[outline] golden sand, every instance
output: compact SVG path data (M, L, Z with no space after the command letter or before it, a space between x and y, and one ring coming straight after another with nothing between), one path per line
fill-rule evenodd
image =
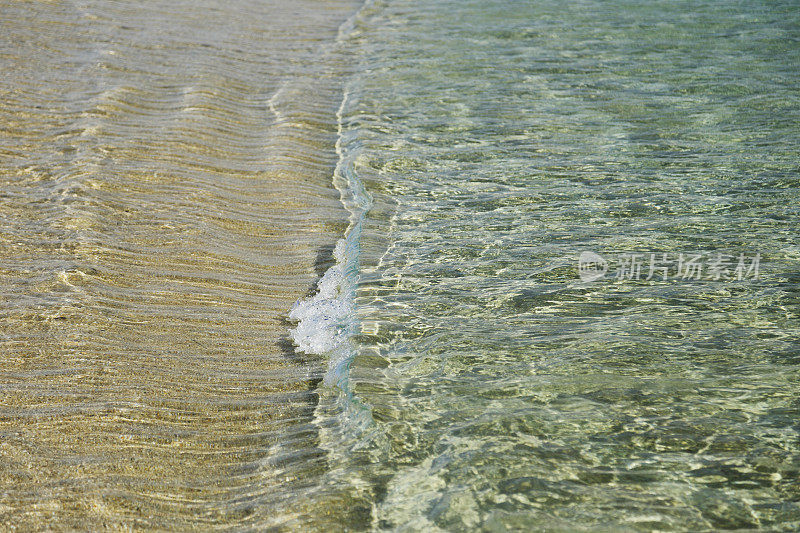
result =
M314 388L325 362L296 355L287 336L286 310L311 287L330 262L330 249L344 229L345 213L330 180L335 163L336 117L347 59L335 54L336 29L357 7L348 1L270 2L0 2L0 111L4 117L0 129L0 313L0 529L39 530L153 529L174 530L280 526L294 490L325 466L308 424L316 402Z

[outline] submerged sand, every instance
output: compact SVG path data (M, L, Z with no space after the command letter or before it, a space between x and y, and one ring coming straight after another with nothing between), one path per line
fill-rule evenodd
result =
M351 1L268 2L2 2L0 24L0 219L0 313L0 524L2 528L70 530L146 528L182 530L276 526L290 522L292 491L311 482L324 465L310 421L316 401L315 387L325 362L296 356L287 335L286 310L309 289L330 261L330 249L343 230L346 215L330 182L335 162L336 119L347 62L334 45L338 26L358 7Z

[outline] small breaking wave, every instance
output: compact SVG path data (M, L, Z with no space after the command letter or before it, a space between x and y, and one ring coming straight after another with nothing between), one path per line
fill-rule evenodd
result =
M349 225L343 238L338 241L334 251L335 265L330 268L317 283L317 292L312 296L298 300L289 312L289 318L298 324L290 331L291 336L300 352L326 356L329 365L323 382L329 386L336 386L349 395L349 366L355 353L350 337L359 331L354 301L359 274L360 237L363 220L371 205L372 199L354 170L354 163L359 150L359 143L344 134L343 118L352 101L353 90L352 83L345 90L341 104L337 112L338 136L336 147L338 159L333 178L333 185L339 191L342 203L349 213ZM342 26L352 29L352 20Z
M332 386L337 385L346 391L347 370L354 351L350 338L357 330L354 303L354 294L358 279L358 247L357 232L350 231L346 238L339 240L334 251L335 263L317 283L317 293L310 297L298 300L293 306L289 314L290 319L297 322L297 326L289 331L299 351L310 354L328 355L329 364L324 381L326 385Z

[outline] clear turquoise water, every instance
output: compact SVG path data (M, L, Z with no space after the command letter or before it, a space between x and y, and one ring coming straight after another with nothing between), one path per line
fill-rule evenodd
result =
M356 319L341 327L357 332L338 351L333 379L340 387L323 387L316 421L322 446L328 453L329 473L312 492L324 500L324 513L339 516L349 527L396 530L705 531L740 529L800 530L800 241L797 230L800 195L800 6L795 2L543 2L402 0L367 5L342 41L360 60L341 113L339 184L358 222L362 205L370 209L351 235L350 277L360 276L351 303ZM760 280L579 281L577 255L586 250L603 254L719 252L761 254ZM352 188L363 183L368 196Z

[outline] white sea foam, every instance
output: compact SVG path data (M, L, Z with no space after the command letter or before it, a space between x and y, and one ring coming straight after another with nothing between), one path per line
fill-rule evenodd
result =
M342 204L349 213L349 224L343 239L339 240L334 251L335 265L330 268L318 282L316 295L296 301L289 313L289 318L298 323L290 332L299 352L322 355L328 359L328 370L324 380L326 385L339 387L349 395L348 377L350 364L355 352L350 338L358 331L354 300L358 279L361 225L372 200L354 170L354 162L359 150L359 145L346 137L343 125L345 112L355 102L353 80L346 84L341 104L337 112L338 134L336 149L338 160L333 177L333 185L339 191ZM360 9L340 26L336 44L341 47L355 28L355 22L362 12L372 4L372 0L366 0Z
M351 231L346 239L339 240L334 251L335 263L317 283L317 294L297 301L290 311L289 318L297 322L297 326L289 331L299 351L306 353L324 355L328 357L328 371L324 380L327 385L345 385L347 367L354 351L349 338L357 330L354 305L354 292L357 279L355 264L357 259L353 254L356 250L352 239L357 238L358 231Z
M289 331L300 352L313 354L323 354L332 350L347 340L353 313L353 306L350 294L351 287L344 273L346 263L345 252L345 239L340 239L334 252L337 264L330 268L318 282L316 294L308 298L298 300L290 310L289 318L298 322L297 326Z

